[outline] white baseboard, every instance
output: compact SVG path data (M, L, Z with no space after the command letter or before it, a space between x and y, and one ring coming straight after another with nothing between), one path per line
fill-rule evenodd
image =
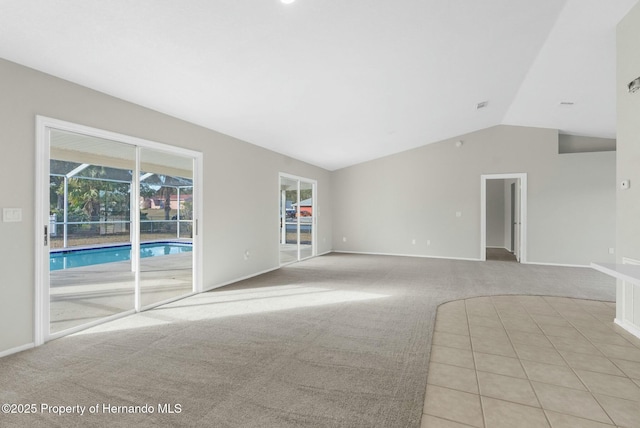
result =
M412 254L392 253L365 252L357 251L334 250L332 252L338 253L355 254L372 255L393 256L440 259L468 261L484 261L477 258L468 258L445 256L421 255ZM527 261L525 262L520 262L521 264L538 265L549 266L566 267L589 268L589 265L567 264L555 263L535 262Z
M619 325L619 326L640 339L640 327L637 326L627 321L618 319L619 318L615 318L614 321L615 324Z
M293 264L298 262L293 260L293 262L283 265L272 268L267 269L262 271L251 274L219 284L203 289L203 292L211 291L212 290L228 285L245 280L261 275L274 271L288 265ZM316 257L332 253L334 251L330 250L313 257Z
M548 266L567 267L588 268L592 267L589 265L569 264L554 263L538 262L534 262L528 261L526 262L521 262L522 264L537 265Z
M354 251L334 250L332 252L339 253L351 254L372 255L388 256L407 257L422 258L441 259L450 260L473 261L482 261L477 258L469 258L451 257L443 256L421 255L412 254L392 253L364 252Z
M24 351L35 347L35 343L30 343L17 347L15 347L4 351L0 351L0 358L16 353Z
M271 272L275 270L280 269L281 266L268 269L238 278L231 280L206 288L204 288L202 292L206 292L228 285L245 280L261 275Z

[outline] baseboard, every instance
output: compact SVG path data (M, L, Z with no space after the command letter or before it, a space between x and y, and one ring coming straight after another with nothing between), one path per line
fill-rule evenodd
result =
M618 319L619 318L615 318L614 321L615 324L619 325L619 326L640 339L640 327L636 326L632 324L627 321Z
M241 281L245 280L274 271L280 269L281 265L277 267L271 268L235 279L231 280L206 288L204 288L202 292L206 292L228 285Z
M245 280L261 275L271 272L280 268L287 265L296 263L298 262L294 261L286 265L276 267L268 269L242 277L221 283L208 288L204 288L202 292L206 292L228 285L241 281ZM315 257L321 256L332 253L334 251L330 250L316 255Z
M29 343L24 345L6 350L4 351L0 351L0 358L16 353L24 351L35 347L35 343Z
M568 267L585 268L589 268L592 266L588 265L570 264L553 263L539 262L534 262L529 261L525 262L521 262L522 264L537 265L547 266Z
M422 255L411 254L393 253L364 252L357 251L336 250L330 252L338 253L353 254L372 255L391 256L410 257L452 260L471 261L484 261L477 258L470 258L454 257L444 256ZM538 265L549 266L566 267L589 268L589 265L567 264L556 263L534 262L526 261L528 262L520 262L521 264Z
M472 261L482 261L477 258L468 258L452 257L442 256L420 255L413 254L391 253L363 252L355 251L334 250L331 252L340 253L350 254L373 255L387 256L406 257L422 258L441 259L449 260Z

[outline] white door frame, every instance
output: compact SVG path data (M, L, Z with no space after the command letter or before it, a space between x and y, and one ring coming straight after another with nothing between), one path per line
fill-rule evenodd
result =
M54 129L106 139L136 146L136 168L139 168L139 152L141 147L193 158L194 205L193 210L194 231L193 242L193 294L203 291L203 257L202 253L203 231L202 219L203 213L203 153L113 132L90 127L43 116L36 115L36 140L35 231L35 284L34 345L38 346L53 338L79 331L88 327L127 315L140 310L137 298L136 307L131 310L61 332L54 335L49 335L49 299L49 261L45 254L43 247L48 248L49 234L49 190L50 156L49 152L50 130ZM132 230L137 231L139 222L139 210L133 209L131 218ZM135 194L132 198L135 206L139 189L139 181L134 175L133 189ZM136 258L135 249L139 243L138 233L136 232L132 243L133 257ZM139 294L138 278L136 278L136 296Z
M507 173L505 174L485 174L481 175L481 207L480 216L481 220L480 257L481 262L486 260L486 190L487 180L498 179L515 179L519 180L520 188L520 230L519 232L520 236L518 252L520 256L520 263L527 263L527 173Z
M309 258L317 256L317 219L319 210L317 204L317 180L281 172L279 172L278 178L279 200L281 200L279 204L279 211L282 210L282 206L281 193L280 189L282 178L293 180L297 181L297 232L298 236L297 241L297 261L285 263L280 262L281 266L303 260L301 257L300 240L300 182L305 182L312 185L312 199L313 209L312 232L312 254ZM279 217L282 217L282 213L279 212ZM280 254L280 248L278 248L278 254Z

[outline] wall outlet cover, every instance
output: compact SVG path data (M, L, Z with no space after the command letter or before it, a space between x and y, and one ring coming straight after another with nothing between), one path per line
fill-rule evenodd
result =
M3 214L2 221L5 222L21 222L22 220L22 209L20 208L3 208Z

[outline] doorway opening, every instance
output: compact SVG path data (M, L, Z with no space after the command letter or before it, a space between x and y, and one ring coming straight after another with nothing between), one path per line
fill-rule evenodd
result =
M489 174L481 176L481 225L480 260L489 260L510 261L526 263L527 199L527 173L513 173L511 174Z

